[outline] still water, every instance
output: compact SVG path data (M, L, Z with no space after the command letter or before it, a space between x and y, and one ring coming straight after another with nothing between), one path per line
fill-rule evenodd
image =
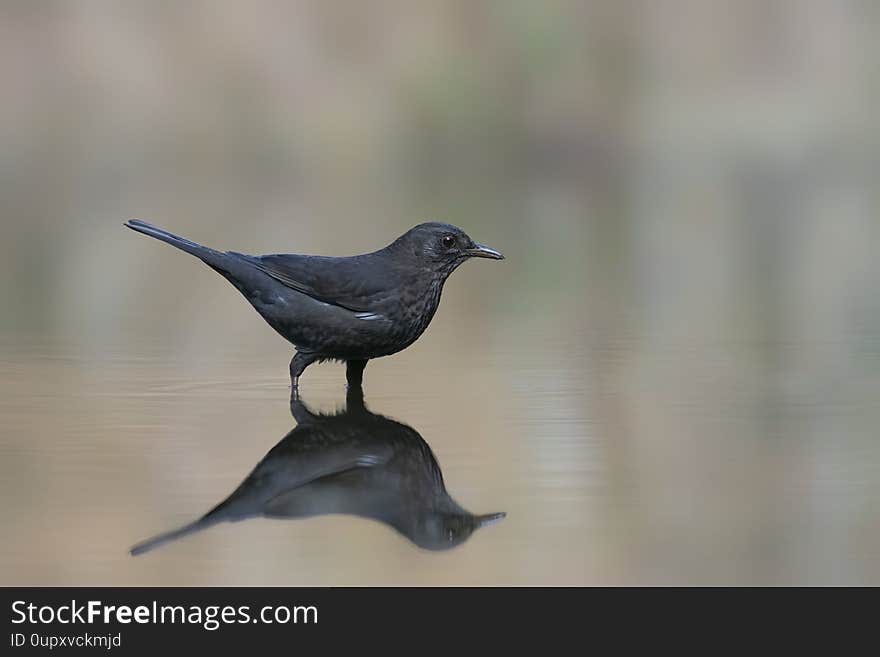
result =
M214 359L182 360L160 343L142 343L131 353L82 354L59 341L6 340L2 350L0 476L4 538L0 547L0 578L3 584L358 585L404 584L849 583L880 582L879 451L873 425L876 409L868 387L845 382L822 400L798 379L768 388L767 345L743 343L689 345L655 344L641 338L571 341L549 336L532 353L506 349L504 338L454 350L449 325L434 334L435 344L369 364L362 395L346 389L341 365L315 365L303 379L300 398L291 402L285 346L267 339L265 348ZM201 529L134 558L128 550L142 539L192 523L235 492L235 496ZM776 345L772 350L791 355L799 345ZM790 371L780 359L776 376Z

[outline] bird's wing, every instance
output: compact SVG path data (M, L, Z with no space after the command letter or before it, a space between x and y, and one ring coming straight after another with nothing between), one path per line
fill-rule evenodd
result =
M302 495L309 495L308 491L314 492L319 490L316 486L330 484L337 479L354 473L385 466L394 457L394 449L388 445L357 446L339 445L334 448L327 450L316 456L308 469L308 476L293 477L282 486L275 488L262 505L263 514L273 516L296 515L296 509L301 505L293 500L303 501Z
M221 517L225 519L252 514L269 505L274 498L319 480L358 468L370 468L383 466L394 456L393 449L387 446L366 446L355 443L345 443L333 444L334 436L330 436L319 427L297 426L262 459L235 491L208 513L205 518Z
M377 302L389 297L395 287L391 272L380 264L372 262L371 256L360 256L348 258L339 258L290 254L274 254L259 256L252 256L231 252L230 254L245 260L286 286L322 302L338 306L354 312L369 312L375 309Z

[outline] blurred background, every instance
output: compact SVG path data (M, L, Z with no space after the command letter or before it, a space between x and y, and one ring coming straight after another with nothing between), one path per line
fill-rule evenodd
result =
M530 1L78 2L0 2L0 398L0 583L7 585L252 584L880 584L880 238L879 5L860 1ZM292 252L343 255L375 250L423 219L450 221L507 255L506 262L470 262L450 278L439 312L425 335L406 352L370 363L364 383L369 408L412 426L432 445L453 498L472 512L507 511L508 518L447 553L424 552L377 522L336 516L296 521L255 520L219 527L135 559L126 550L139 539L193 519L225 497L294 423L287 407L287 364L292 351L225 281L193 258L121 227L128 217L139 217L208 245L253 253ZM308 404L329 412L344 404L344 368L328 363L308 369L301 388Z

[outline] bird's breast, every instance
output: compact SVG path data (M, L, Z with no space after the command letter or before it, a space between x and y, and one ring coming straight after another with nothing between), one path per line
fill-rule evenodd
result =
M431 281L429 285L419 286L415 285L402 287L399 296L399 309L401 320L395 323L399 341L402 343L401 349L413 343L426 329L434 315L439 304L442 288L442 281Z

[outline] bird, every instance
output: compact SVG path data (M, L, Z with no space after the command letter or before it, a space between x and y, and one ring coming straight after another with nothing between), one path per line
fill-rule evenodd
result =
M361 385L368 360L397 353L414 343L427 328L437 309L445 281L463 262L472 258L505 259L499 251L474 241L462 229L447 223L429 222L416 225L386 246L374 252L344 257L286 254L249 255L232 251L220 251L204 246L138 219L130 219L123 224L128 228L163 241L197 257L232 283L271 327L296 347L289 366L292 387L297 389L300 376L311 363L330 360L345 361L348 385Z
M256 517L279 518L305 518L328 514L344 514L376 520L394 529L418 547L429 550L446 550L461 544L477 529L496 523L507 516L504 512L475 515L465 510L447 493L440 467L430 447L416 430L407 425L371 412L366 407L361 386L348 386L345 410L330 414L313 413L297 395L292 394L290 408L297 425L270 450L245 479L230 495L202 517L179 528L140 542L130 549L131 556L141 555L169 542L224 522L235 522Z

